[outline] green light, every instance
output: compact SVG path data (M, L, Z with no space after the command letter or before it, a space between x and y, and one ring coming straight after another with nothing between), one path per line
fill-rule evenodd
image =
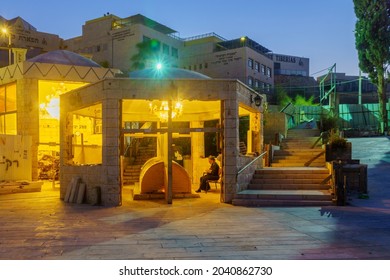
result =
M156 68L158 69L156 70L161 70L163 66L162 65L161 63L157 63Z

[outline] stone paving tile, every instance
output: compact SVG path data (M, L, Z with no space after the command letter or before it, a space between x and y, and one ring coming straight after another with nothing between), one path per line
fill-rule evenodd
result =
M390 163L377 157L369 165L369 182L370 198L365 200L351 199L349 206L252 208L238 207L219 203L219 192L201 194L201 198L175 199L172 205L168 205L163 201L132 201L127 195L121 207L108 208L64 203L59 198L59 188L53 189L51 183L44 185L44 190L40 193L0 195L0 259L60 259L64 260L71 259L168 259L172 260L199 259L228 259L232 260L261 259L265 260L312 259L383 259L390 260L390 193L384 182L390 182ZM387 149L389 140L385 137L382 147ZM366 153L361 157L369 162L370 154Z

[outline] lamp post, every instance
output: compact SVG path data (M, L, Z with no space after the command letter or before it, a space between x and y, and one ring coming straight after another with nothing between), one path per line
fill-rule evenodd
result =
M1 31L2 31L3 34L8 36L8 64L11 65L11 34L7 28L3 27Z

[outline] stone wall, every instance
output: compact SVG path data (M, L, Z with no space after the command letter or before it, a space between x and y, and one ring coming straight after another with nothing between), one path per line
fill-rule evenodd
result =
M275 112L267 112L264 116L264 144L271 144L269 143L275 144L275 134L279 133L284 135L285 138L287 134L288 125L287 118L285 113Z

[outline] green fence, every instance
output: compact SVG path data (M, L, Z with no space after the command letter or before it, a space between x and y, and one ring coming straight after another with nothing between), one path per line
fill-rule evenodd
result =
M339 104L339 116L340 120L339 127L342 130L369 131L380 131L379 108L379 104ZM301 124L312 120L316 122L320 121L322 115L329 115L329 106L297 106L291 105L285 107L284 111L289 117L289 128L295 127ZM389 104L387 104L388 115L390 115L389 108L390 108Z

